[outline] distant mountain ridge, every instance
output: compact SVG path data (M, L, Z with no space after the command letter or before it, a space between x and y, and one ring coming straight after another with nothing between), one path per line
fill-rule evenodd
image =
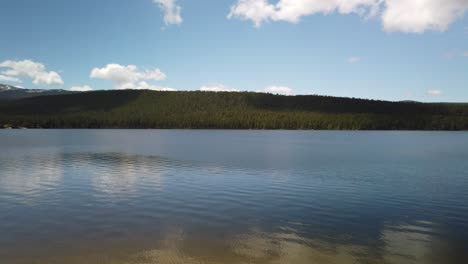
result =
M19 90L21 89L21 88L9 85L0 84L0 92L3 91Z
M60 89L49 90L41 89L27 89L9 85L1 84L0 85L0 100L12 100L21 99L39 96L57 95L68 94L76 93L76 92Z

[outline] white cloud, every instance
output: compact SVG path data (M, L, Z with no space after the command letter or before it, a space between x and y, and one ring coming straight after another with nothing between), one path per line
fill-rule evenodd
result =
M416 33L420 33L431 30L434 31L446 31L449 25L454 22L457 18L461 17L468 8L468 0L385 0L385 5L386 7L382 15L383 26L386 31L396 31Z
M269 86L262 90L261 92L274 94L289 95L294 95L293 91L291 88L284 86Z
M353 57L348 58L348 62L351 63L356 63L361 61L361 59L362 58L358 57L353 56Z
M93 88L87 85L83 85L85 86L74 86L69 89L71 91L81 91L83 92L88 91L92 91L93 89Z
M238 18L244 20L252 20L256 27L260 27L263 21L267 21L271 19L275 16L276 8L265 0L238 0L237 4L232 6L230 12L228 16L229 19L234 18Z
M30 60L16 61L8 60L0 63L0 68L7 68L7 70L4 70L1 74L15 81L18 81L20 77L24 77L31 78L34 84L39 85L39 84L48 85L63 85L64 83L61 77L57 72L53 71L47 72L44 64L36 62Z
M238 0L231 8L228 18L238 18L242 20L252 20L257 28L265 21L284 21L294 23L298 23L302 17L318 14L330 14L336 12L340 14L356 14L360 16L372 17L377 15L381 16L384 31L395 31L413 33L420 33L431 30L434 31L443 31L447 30L448 26L465 13L468 8L468 0L280 0L273 4L268 0Z
M235 89L229 88L221 84L218 84L214 85L207 85L200 87L199 91L216 92L239 92L239 90Z
M142 81L143 82L139 82L134 88L131 89L146 90L163 91L177 91L176 89L168 87L158 86L151 85L146 82Z
M0 73L0 81L5 82L20 82L22 81L18 78L12 76L2 75Z
M33 81L34 84L38 85L42 84L47 85L63 85L64 83L60 76L57 72L52 71L50 72L42 72L38 74L37 75Z
M335 12L346 14L355 13L361 15L369 14L370 15L374 14L378 11L379 0L280 0L275 4L271 4L269 0L238 0L236 4L232 6L228 18L238 18L244 20L252 20L257 28L264 22L269 20L276 21L284 21L294 23L298 23L302 17L317 14L329 14Z
M175 24L180 24L184 21L183 20L181 16L181 7L175 3L178 0L153 0L154 3L158 4L159 8L164 12L164 21L166 25Z
M114 88L119 89L138 89L143 80L154 80L158 81L163 80L167 77L161 70L157 68L153 70L139 71L137 66L133 65L129 65L125 66L117 64L109 64L102 68L94 68L91 73L90 77L93 78L111 80L114 84Z
M465 51L463 54L464 57L468 57L468 51Z
M430 90L428 90L427 93L428 95L433 96L438 96L443 94L443 91L442 90L432 89Z

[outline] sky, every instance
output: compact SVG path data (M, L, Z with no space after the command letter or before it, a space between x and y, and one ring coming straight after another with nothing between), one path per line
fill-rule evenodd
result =
M291 95L312 94L390 100L468 102L468 0L98 0L1 0L0 8L0 83L27 88L81 90L124 89L235 91L267 92Z

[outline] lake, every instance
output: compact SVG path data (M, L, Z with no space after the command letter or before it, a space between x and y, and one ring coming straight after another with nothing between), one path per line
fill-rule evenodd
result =
M163 263L346 263L438 263L456 264L468 263L468 132L245 131L195 130L0 130L0 263L96 264Z

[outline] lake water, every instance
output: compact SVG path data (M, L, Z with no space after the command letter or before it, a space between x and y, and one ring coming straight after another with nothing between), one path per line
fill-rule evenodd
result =
M149 130L0 130L0 263L94 264L199 263L393 263L397 264L412 263L457 264L468 263L468 132L370 132Z

